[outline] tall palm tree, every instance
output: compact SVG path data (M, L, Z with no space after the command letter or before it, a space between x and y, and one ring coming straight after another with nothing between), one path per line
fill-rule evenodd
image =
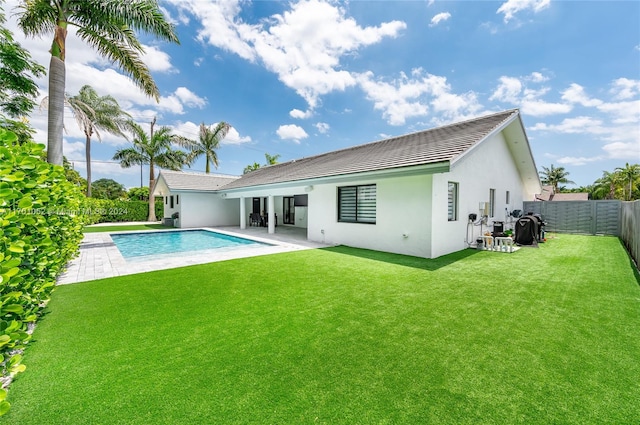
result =
M604 171L602 177L596 180L594 184L593 195L593 199L616 199L616 192L620 184L620 175L617 173L613 173Z
M203 123L201 123L199 131L199 139L192 144L185 144L184 146L190 149L188 156L188 162L191 163L197 158L204 155L206 160L205 169L205 173L210 173L210 165L211 163L217 168L219 164L216 150L220 147L220 143L226 136L231 127L227 122L219 122L213 129Z
M543 184L551 185L554 189L554 193L558 193L558 186L560 183L569 184L576 184L566 177L570 174L562 167L554 167L552 163L549 169L543 166L543 171L539 173Z
M137 31L143 31L163 40L178 43L178 39L173 26L163 16L156 0L29 0L23 2L18 24L27 36L40 36L54 34L50 51L49 78L48 135L47 161L51 163L61 165L63 155L62 142L66 71L65 64L67 30L70 25L77 27L77 35L84 41L96 49L100 54L119 67L149 96L159 99L159 91L147 67L142 60L141 56L145 51L136 36Z
M628 201L632 199L633 190L633 186L640 175L640 165L636 164L632 164L626 163L625 168L619 167L615 168L615 172L620 175L625 185L628 184L628 193L625 187L625 199Z
M131 117L121 109L116 99L111 96L99 96L97 92L89 85L85 85L80 90L78 94L67 99L67 101L73 112L80 129L84 132L86 140L87 197L91 197L91 156L90 152L91 146L91 138L94 133L101 142L100 129L118 136L126 137L123 132L127 122Z
M132 147L117 150L112 159L119 161L123 168L128 168L134 165L149 165L149 190L152 191L155 181L155 166L175 170L180 170L187 162L187 154L172 147L172 143L185 144L193 142L173 134L171 128L164 126L154 132L155 117L151 124L151 131L148 135L140 125L132 121L128 121L128 127L133 136L132 141ZM149 196L149 208L148 221L156 221L155 210L155 196Z

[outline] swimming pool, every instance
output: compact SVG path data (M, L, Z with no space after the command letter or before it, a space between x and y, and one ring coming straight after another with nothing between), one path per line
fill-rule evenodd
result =
M206 230L178 230L176 231L150 232L119 234L111 234L111 238L122 255L127 260L140 260L152 258L158 258L171 254L184 254L196 251L204 251L213 250L225 252L241 248L262 247L270 245L265 243Z

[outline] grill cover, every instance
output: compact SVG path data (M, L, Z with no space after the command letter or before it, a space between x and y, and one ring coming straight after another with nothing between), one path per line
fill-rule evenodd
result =
M516 223L515 228L515 243L519 245L537 245L538 225L538 220L531 216L520 217Z

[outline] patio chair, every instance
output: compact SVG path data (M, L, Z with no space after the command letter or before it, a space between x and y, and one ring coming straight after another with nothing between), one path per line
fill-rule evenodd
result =
M258 227L261 225L261 217L259 213L251 213L250 216L250 226L254 226L254 225Z

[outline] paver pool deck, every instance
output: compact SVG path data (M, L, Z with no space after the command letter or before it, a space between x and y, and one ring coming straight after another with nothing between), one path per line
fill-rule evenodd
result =
M227 251L215 250L205 250L180 253L159 255L149 259L135 260L126 260L115 245L109 233L85 233L83 241L81 242L79 255L68 264L66 271L58 277L57 284L68 284L125 275L213 262L241 258L325 247L330 245L311 242L306 240L306 234L302 234L300 229L291 229L283 228L277 229L275 234L268 234L265 228L253 228L241 229L237 226L227 228L203 228L229 235L250 239L268 244L240 248ZM112 233L145 233L136 231ZM177 229L159 230L160 231L169 231Z

